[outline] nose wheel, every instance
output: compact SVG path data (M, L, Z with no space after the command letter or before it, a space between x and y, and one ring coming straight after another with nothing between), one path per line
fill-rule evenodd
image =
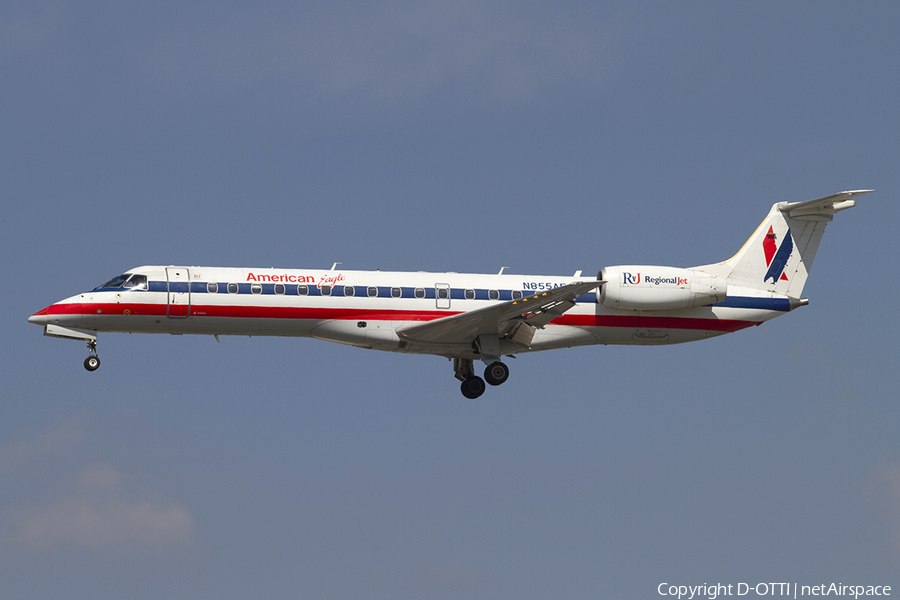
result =
M84 368L91 372L97 370L101 364L96 349L96 340L89 340L87 344L90 354L84 361Z

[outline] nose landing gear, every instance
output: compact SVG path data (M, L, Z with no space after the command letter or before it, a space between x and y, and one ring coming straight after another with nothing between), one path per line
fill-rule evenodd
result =
M90 339L87 344L90 354L84 361L84 365L85 369L92 372L99 368L100 362L96 349L96 340Z

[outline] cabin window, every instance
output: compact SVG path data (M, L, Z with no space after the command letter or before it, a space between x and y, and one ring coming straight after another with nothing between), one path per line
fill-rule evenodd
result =
M279 284L275 284L274 289L275 294L280 295L284 295L285 293L285 288L284 284L278 283Z
M391 290L391 297L394 298L399 298L402 296L402 292L401 288L397 287L392 287Z
M330 296L331 294L331 286L327 285L323 285L320 289L322 297L323 296Z
M355 290L353 286L345 286L344 289L344 296L349 297L350 297L354 296L355 292Z
M437 289L437 297L440 299L448 299L449 297L449 289L447 288L442 287Z
M488 294L490 300L498 300L500 296L499 295L499 291L497 290L489 290Z
M473 289L466 289L465 292L465 299L470 300L475 299L475 290Z
M207 292L211 294L216 294L218 291L218 287L216 282L209 282L207 285Z
M261 294L262 292L262 288L261 284L256 283L252 283L254 284L251 284L251 293L257 295Z
M369 286L367 289L367 295L370 297L377 297L378 295L378 288L374 286Z
M308 295L309 291L308 286L306 285L298 285L297 287L297 291L298 295L303 296L304 296Z
M227 292L230 294L237 294L238 292L238 284L236 283L228 283L227 286Z
M518 290L513 290L512 293L512 299L514 300L518 300L522 299L523 295L522 291Z
M415 288L415 297L419 299L421 299L425 298L425 292L424 288Z

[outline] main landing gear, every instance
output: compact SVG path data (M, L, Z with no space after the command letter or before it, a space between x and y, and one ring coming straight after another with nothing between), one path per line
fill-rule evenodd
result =
M100 365L100 361L96 349L96 340L90 339L87 344L90 354L84 361L84 365L85 369L92 372L98 369Z
M486 383L495 386L501 385L509 378L509 368L503 363L498 360L490 363L484 370L484 379L474 374L473 359L454 358L454 369L456 378L461 380L461 392L467 399L475 399L481 396L486 389Z
M499 361L495 361L486 367L484 373L484 377L488 384L495 386L501 385L503 383L509 378L509 368L503 363Z
M461 386L462 394L469 399L475 399L481 396L484 392L486 388L485 382L482 378L475 375L471 375L462 381Z

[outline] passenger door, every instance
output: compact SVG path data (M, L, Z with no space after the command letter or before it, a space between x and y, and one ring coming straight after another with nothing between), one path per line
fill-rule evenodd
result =
M168 306L167 315L171 318L188 318L190 311L190 284L189 269L177 267L166 267L167 279L167 286Z

